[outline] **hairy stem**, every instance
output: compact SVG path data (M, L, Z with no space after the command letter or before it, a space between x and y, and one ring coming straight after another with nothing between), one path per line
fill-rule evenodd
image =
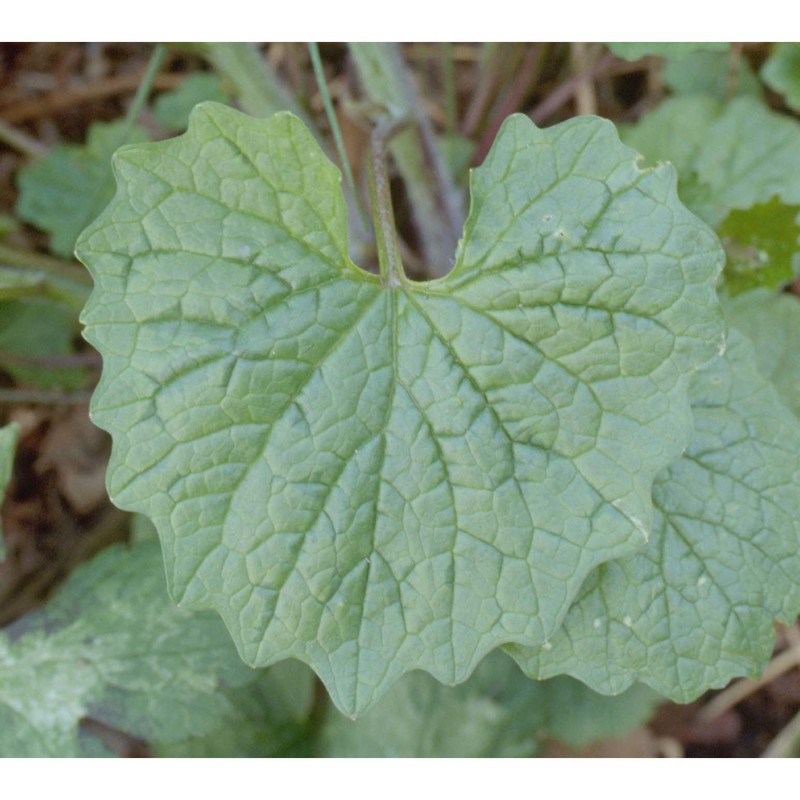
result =
M392 117L408 117L416 126L405 131L392 142L392 154L409 196L414 223L419 235L423 257L431 277L443 276L451 262L463 221L461 211L461 194L452 182L436 145L433 127L423 107L399 50L396 46L379 43L350 43L349 47L365 91L370 101L387 110Z
M377 245L381 278L383 285L391 287L400 285L405 278L397 237L388 173L386 163L388 143L392 136L409 124L407 119L386 118L377 124L372 133L370 159L369 180L376 240Z

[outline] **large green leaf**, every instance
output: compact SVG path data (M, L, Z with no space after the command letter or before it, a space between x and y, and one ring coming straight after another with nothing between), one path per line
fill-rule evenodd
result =
M800 423L781 403L772 386L758 374L749 342L736 329L731 331L728 353L698 374L692 392L696 431L686 455L653 484L657 525L645 552L603 565L591 576L560 630L543 648L511 647L513 655L530 675L541 678L568 672L602 692L618 692L638 679L678 702L690 701L709 687L719 687L741 674L757 675L771 655L774 642L773 619L792 620L800 613L800 437Z
M725 308L731 323L747 335L755 349L757 365L760 373L774 384L781 398L796 415L800 418L800 358L797 353L800 340L800 300L794 295L777 293L762 289L747 292L727 302Z
M29 613L0 633L0 753L7 757L46 757L79 755L78 728L80 719L88 715L134 736L176 741L211 730L233 711L221 688L245 683L253 679L252 671L243 666L223 626L213 613L193 614L173 606L165 590L160 551L155 543L140 545L129 551L121 546L106 551L76 572L59 592L43 609Z
M609 122L583 117L543 131L521 116L509 119L472 183L472 208L452 273L434 282L388 286L349 262L341 179L299 120L286 113L261 122L213 103L195 110L187 135L168 142L125 148L114 159L119 188L112 204L82 236L77 250L97 282L84 316L87 337L104 353L104 373L93 402L93 419L115 437L108 487L118 505L151 516L164 544L171 592L185 604L219 609L247 662L263 666L293 656L314 666L342 710L351 715L366 708L404 672L420 667L448 684L464 680L485 653L509 640L534 645L552 636L586 576L600 563L642 548L651 522L651 479L680 454L692 426L686 397L689 374L721 346L721 321L713 285L723 256L711 231L678 203L672 167L642 171Z

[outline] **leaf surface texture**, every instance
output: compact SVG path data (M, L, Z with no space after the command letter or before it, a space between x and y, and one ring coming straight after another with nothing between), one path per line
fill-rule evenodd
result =
M84 315L87 336L104 354L104 375L93 402L93 418L115 438L108 488L118 505L151 516L164 544L170 588L176 600L220 611L247 663L264 666L290 656L306 661L321 675L338 707L350 715L368 708L402 673L419 667L447 684L463 681L487 652L510 640L534 646L552 637L586 576L601 563L641 549L651 526L651 479L681 454L691 427L687 398L688 376L720 348L722 325L713 285L723 256L712 232L678 202L671 166L642 171L609 122L585 117L542 131L520 116L506 121L488 158L472 176L472 206L452 271L440 280L388 288L347 258L346 208L337 173L302 124L288 113L257 121L214 103L197 107L186 135L168 142L124 148L115 157L118 195L80 240L77 253L92 271L97 286Z

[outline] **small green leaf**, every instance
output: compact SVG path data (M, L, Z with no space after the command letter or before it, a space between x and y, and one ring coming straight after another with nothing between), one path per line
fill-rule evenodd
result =
M751 97L740 97L728 103L721 103L709 97L699 96L672 97L636 124L622 131L623 140L653 161L668 159L673 162L680 176L679 190L682 198L693 211L716 228L732 209L747 209L757 204L767 203L777 196L786 205L800 205L800 126L797 121L769 110L761 101Z
M85 381L86 371L79 367L58 367L37 365L34 360L26 361L27 356L52 356L67 355L75 352L75 342L79 335L78 321L74 312L62 304L43 297L28 297L14 300L0 300L0 368L18 381L46 388L59 387L71 390L80 387Z
M720 225L718 232L727 255L725 283L732 296L760 286L774 289L792 280L800 269L800 205L788 206L774 199L768 203L756 205L746 210L733 210Z
M564 675L539 682L546 719L541 735L574 748L583 748L595 742L623 737L648 721L663 698L647 686L636 684L613 696L604 695L593 691L581 682Z
M731 57L729 52L701 50L669 58L663 68L662 78L666 86L675 94L698 94L710 96L721 101L729 100L732 92L736 95L752 95L760 98L762 94L762 87L746 58L739 57L735 64L735 70L732 70Z
M760 373L775 386L781 398L796 416L800 417L800 361L798 357L797 344L800 340L800 300L793 294L780 294L762 289L747 292L726 302L725 309L731 324L747 335L755 349L757 366Z
M0 214L0 238L4 238L18 227L17 221L11 216L4 214Z
M134 128L128 136L127 122L118 121L111 123L94 123L89 130L86 145L59 145L44 158L21 169L18 174L19 196L15 210L19 218L34 225L50 234L50 248L53 253L71 259L78 235L111 199L114 189L110 160L114 151L127 141L132 142L146 141L148 137L144 131Z
M778 43L773 46L772 53L762 67L761 76L768 86L784 96L787 105L796 111L800 109L800 43Z
M77 570L56 596L44 608L26 615L0 633L0 752L7 757L68 757L78 755L78 722L87 715L134 736L159 736L161 740L179 740L214 728L230 713L231 706L219 690L222 685L233 686L252 681L252 671L241 664L225 630L215 615L195 614L174 607L165 591L160 552L156 544L144 544L128 550L120 546L111 548Z
M800 426L756 368L751 347L743 335L732 330L726 356L716 360L697 375L692 391L696 430L687 454L654 483L656 524L646 552L603 565L590 577L560 630L544 648L509 648L528 675L542 678L567 672L598 691L615 694L638 679L678 702L688 702L710 687L721 687L733 677L758 674L773 653L775 617L788 622L800 614L800 524L797 513L800 502Z
M220 725L202 736L196 735L181 742L165 742L157 737L153 743L154 753L160 757L227 758L304 757L312 755L313 742L308 724L308 718L313 697L314 675L306 666L295 661L285 661L266 670L257 671L255 679L245 686L224 689L224 695L231 708Z
M13 468L19 429L16 424L12 423L0 428L0 503L1 505L13 473ZM5 544L1 527L0 530L0 563L5 557Z
M291 656L308 662L324 680L336 704L350 715L368 708L402 673L419 667L450 684L464 680L486 652L509 640L535 644L551 637L587 574L600 563L642 548L651 521L651 479L680 454L692 426L686 397L689 374L721 347L721 319L713 285L723 257L715 236L677 201L673 169L641 170L609 122L583 117L543 131L519 115L506 121L488 158L472 177L472 208L451 274L437 281L388 287L352 264L347 255L346 210L337 172L301 123L288 113L257 121L223 106L202 103L193 113L187 135L168 142L124 148L114 159L119 189L110 208L83 234L77 251L97 282L85 313L86 335L104 354L104 373L93 402L93 418L115 438L108 485L116 503L152 517L164 545L171 591L186 604L220 610L246 662L263 666Z
M223 87L220 78L212 73L194 73L188 77L173 91L163 93L157 97L153 104L153 113L157 121L166 128L177 131L183 131L187 126L190 113L194 106L204 101L214 101L226 104L230 99L228 94Z

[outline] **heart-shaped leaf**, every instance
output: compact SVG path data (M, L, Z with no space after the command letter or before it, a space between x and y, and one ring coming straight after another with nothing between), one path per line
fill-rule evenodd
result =
M259 121L213 103L195 109L186 135L172 141L123 148L114 159L119 190L110 206L80 239L78 252L97 284L84 315L87 337L104 353L104 373L93 402L94 419L115 438L108 487L118 505L150 515L163 541L171 592L183 603L220 610L245 660L257 666L296 656L317 670L338 706L350 715L366 708L405 671L421 667L448 684L464 680L485 653L505 642L540 644L554 633L586 576L600 564L642 548L650 525L652 479L682 452L691 427L686 391L690 374L720 348L722 326L714 285L723 257L713 233L678 202L671 166L642 171L609 122L583 117L543 131L521 116L508 119L485 163L472 177L472 207L452 273L436 281L387 286L349 261L341 178L301 123L288 113Z

